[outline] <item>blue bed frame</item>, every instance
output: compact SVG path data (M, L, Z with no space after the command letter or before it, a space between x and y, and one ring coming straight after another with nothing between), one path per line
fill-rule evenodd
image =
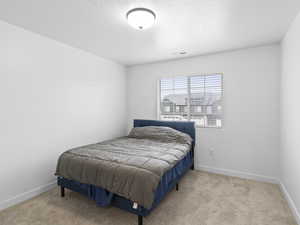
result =
M62 177L57 178L58 184L61 188L61 196L64 197L65 193L64 189L66 188L71 190L85 195L92 199L96 200L97 204L102 206L111 205L122 209L132 213L138 215L138 224L141 225L143 224L143 217L147 216L151 211L155 209L168 192L175 188L178 190L178 183L182 176L190 169L194 170L194 157L195 135L195 129L194 122L168 121L146 120L134 120L134 127L155 126L163 126L170 127L177 130L190 135L193 140L192 145L191 151L180 161L170 170L165 173L162 178L160 182L156 191L154 201L152 207L149 209L139 206L135 209L132 201L125 198L109 192L99 187L89 184L85 184L72 180L67 179Z

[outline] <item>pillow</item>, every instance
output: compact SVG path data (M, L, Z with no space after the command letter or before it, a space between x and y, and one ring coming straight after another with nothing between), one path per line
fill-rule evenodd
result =
M189 146L192 142L192 138L189 135L169 127L157 126L146 126L144 127L137 127L133 128L128 136L128 137L133 138L144 139L148 139L157 140L163 142L176 142L184 144L189 144Z

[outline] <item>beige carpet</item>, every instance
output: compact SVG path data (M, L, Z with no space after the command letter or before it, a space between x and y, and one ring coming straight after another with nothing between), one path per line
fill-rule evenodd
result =
M144 225L236 225L296 225L295 221L284 197L277 185L230 177L202 172L191 171L181 180L179 192L172 191L157 208L149 216L144 219ZM76 193L67 191L65 198L60 198L59 189L57 188L16 206L12 207L0 212L0 225L94 225L98 224L109 225L137 225L137 216L112 207L105 208L97 207L94 202Z

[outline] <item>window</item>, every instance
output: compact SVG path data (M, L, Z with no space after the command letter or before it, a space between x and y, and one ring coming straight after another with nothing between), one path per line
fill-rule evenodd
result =
M164 112L170 112L170 106L166 105L168 106L164 106Z
M222 74L213 74L209 75L189 76L161 79L160 82L160 105L159 116L161 120L172 120L191 121L195 121L196 125L200 127L222 127L222 101L223 89Z

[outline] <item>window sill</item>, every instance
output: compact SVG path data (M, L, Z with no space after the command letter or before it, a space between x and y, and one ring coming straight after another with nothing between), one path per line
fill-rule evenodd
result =
M198 129L221 129L224 127L204 127L195 125L195 128Z

